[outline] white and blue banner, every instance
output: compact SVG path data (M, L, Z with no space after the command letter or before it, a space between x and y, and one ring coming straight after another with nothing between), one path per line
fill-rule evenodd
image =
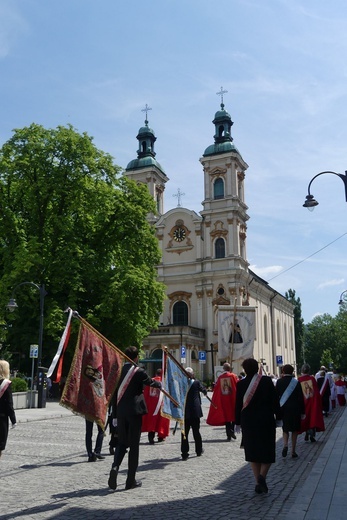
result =
M253 357L254 343L256 336L256 328L255 324L256 314L255 309L250 307L244 307L236 308L224 306L218 306L218 355L219 359L232 361L241 360L251 357Z

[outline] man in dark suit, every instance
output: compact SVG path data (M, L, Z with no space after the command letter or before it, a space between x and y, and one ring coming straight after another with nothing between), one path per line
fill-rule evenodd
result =
M187 367L186 371L190 376L191 380L190 383L190 387L187 394L186 400L184 420L184 430L185 436L182 431L181 438L181 450L182 460L187 460L189 456L189 447L188 436L191 428L192 428L193 436L195 443L196 456L201 456L203 452L202 443L202 438L200 432L200 418L203 416L200 393L201 391L206 397L207 393L206 389L199 380L194 379L194 373L192 367Z
M118 442L114 456L114 460L108 481L109 487L114 490L117 488L117 479L119 468L129 447L128 462L128 471L125 490L127 490L139 487L143 484L135 479L139 456L139 446L141 434L142 416L147 413L147 409L143 393L143 386L146 385L161 388L161 383L150 378L144 370L136 365L138 361L138 349L132 345L125 350L125 355L135 363L125 362L121 372L120 380L112 400L113 426L117 425L118 431Z

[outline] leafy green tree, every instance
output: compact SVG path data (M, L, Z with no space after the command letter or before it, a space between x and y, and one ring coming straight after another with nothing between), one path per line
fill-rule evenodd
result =
M305 356L306 360L311 366L313 371L317 371L322 364L322 360L325 356L324 352L327 353L334 363L336 362L336 352L337 338L335 322L333 317L327 313L314 318L311 323L307 324L305 331Z
M14 136L0 148L0 298L2 303L0 313L2 351L29 352L29 344L38 342L39 295L33 286L23 285L14 292L19 308L12 314L8 314L5 308L14 288L25 280L46 287L44 322L43 362L47 365L51 360L66 321L63 311L68 306L76 310L111 341L121 348L134 344L139 346L149 330L157 326L164 296L164 286L156 281L156 266L160 260L160 253L153 229L146 218L149 212L155 213L155 204L145 185L138 185L123 176L110 155L97 149L87 133L79 134L72 126L47 129L34 124L14 131ZM74 320L75 332L78 323Z
M302 317L301 301L299 297L296 297L296 293L295 290L289 289L285 294L285 298L289 301L294 305L294 327L295 345L296 359L298 367L300 368L305 358L303 349L304 347L304 321Z

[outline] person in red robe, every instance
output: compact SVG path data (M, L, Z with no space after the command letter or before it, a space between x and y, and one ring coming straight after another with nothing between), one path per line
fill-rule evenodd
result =
M335 384L337 391L337 398L339 406L345 406L346 404L346 399L345 394L347 385L342 375L339 375L337 381L336 379Z
M170 425L170 420L162 416L160 412L162 405L162 394L158 388L150 387L148 386L144 388L144 396L148 411L148 413L143 416L141 432L148 432L148 440L150 444L154 444L155 435L157 432L158 442L162 442L169 435ZM157 369L156 375L153 379L160 382L162 381L162 369Z
M315 442L316 440L315 436L317 431L324 431L325 429L322 405L322 399L317 382L314 376L310 374L310 365L306 363L301 367L301 376L297 378L301 385L305 404L305 418L301 420L301 424L300 433L305 432L305 441Z
M236 436L234 431L235 421L236 386L239 378L231 372L231 367L229 363L224 363L223 368L223 373L218 378L215 384L213 393L212 400L206 422L212 426L225 426L227 438L231 442L231 438L236 439Z

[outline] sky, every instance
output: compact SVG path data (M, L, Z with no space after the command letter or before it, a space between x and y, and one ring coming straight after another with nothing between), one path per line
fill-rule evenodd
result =
M225 91L224 104L234 123L231 134L235 145L248 165L245 182L245 201L248 206L247 257L251 268L281 294L292 288L300 299L305 324L321 313L336 316L341 293L347 289L346 259L347 247L347 207L344 183L337 175L323 174L312 181L311 192L320 204L311 213L303 207L309 183L319 172L328 171L343 174L347 168L347 4L345 0L221 0L153 0L146 2L135 0L0 0L0 114L0 146L12 137L14 129L36 123L48 128L70 124L78 131L94 136L94 145L113 156L115 163L123 168L137 156L137 133L145 120L144 106L149 105L148 120L156 135L155 155L170 180L166 185L164 211L177 207L177 190L182 191L181 206L197 211L202 211L203 191L203 171L199 160L208 146L214 142L214 114L219 108L221 86Z

